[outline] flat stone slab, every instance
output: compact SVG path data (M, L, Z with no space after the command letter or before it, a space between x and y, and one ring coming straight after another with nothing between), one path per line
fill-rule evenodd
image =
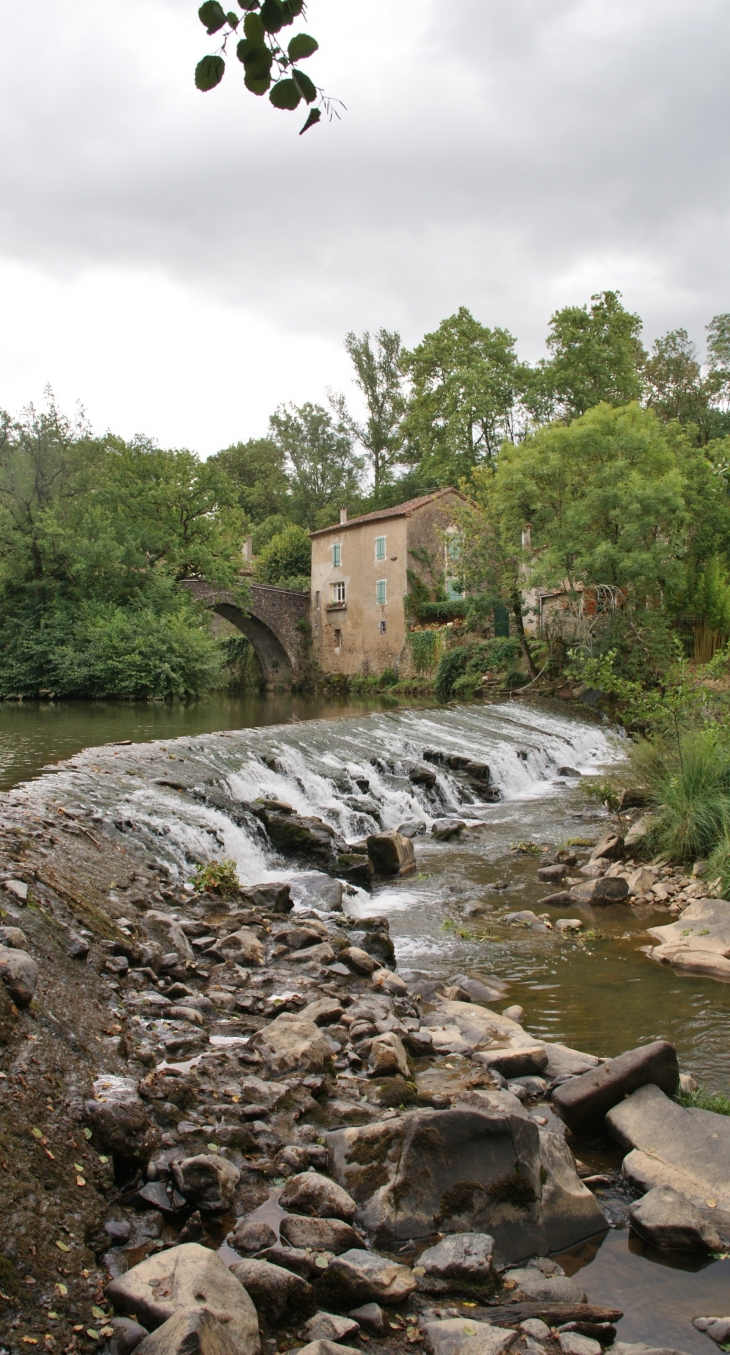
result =
M610 1110L606 1117L606 1125L612 1136L629 1151L623 1163L623 1174L646 1190L661 1185L671 1186L702 1210L730 1211L730 1118L708 1111L684 1108L673 1101L654 1085L646 1085Z
M517 1338L517 1332L493 1326L487 1323L461 1318L454 1318L425 1324L423 1328L427 1347L432 1355L500 1355L510 1347Z
M430 1016L428 1029L432 1037L434 1050L438 1052L458 1053L468 1056L478 1056L477 1060L513 1076L530 1073L539 1073L548 1061L541 1041L534 1040L517 1022L479 1005L455 1001L442 1001Z
M656 1186L639 1200L632 1203L629 1209L629 1216L632 1227L641 1236L657 1247L671 1250L722 1251L723 1243L720 1233L705 1216L709 1211L701 1212L691 1201L669 1186Z
M721 899L701 898L692 902L675 922L664 926L649 928L649 934L661 943L650 951L651 957L661 963L669 965L682 972L702 974L721 980L730 980L730 902Z
M654 1084L670 1095L674 1094L678 1085L679 1071L676 1050L669 1042L661 1040L626 1052L554 1089L552 1101L556 1112L572 1131L577 1133L586 1132L598 1127L609 1110L644 1084Z

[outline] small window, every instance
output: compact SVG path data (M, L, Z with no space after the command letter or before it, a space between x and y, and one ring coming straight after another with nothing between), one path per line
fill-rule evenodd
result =
M385 634L387 630L387 624L386 620L381 620L379 624L379 629L381 634Z
M336 604L343 604L345 601L345 582L338 582L332 585L332 602Z
M335 627L334 632L334 648L340 648L342 643L342 634L341 629Z
M385 604L387 600L387 582L384 578L380 580L376 581L376 602L379 606Z
M375 557L377 561L383 561L386 557L386 540L385 536L376 537L375 546Z
M337 543L332 546L332 561L333 567L341 567L341 544Z
M318 589L315 594L315 605L316 609L319 609L321 604L321 597L320 592Z

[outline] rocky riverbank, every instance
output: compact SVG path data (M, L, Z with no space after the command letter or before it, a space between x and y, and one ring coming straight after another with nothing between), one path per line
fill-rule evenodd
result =
M501 987L464 974L408 987L397 971L385 918L353 919L343 908L343 885L331 875L309 876L310 904L293 911L289 883L269 881L226 898L181 886L170 871L82 812L57 805L44 814L21 801L6 805L0 836L3 917L0 941L0 1161L4 1221L0 1276L0 1329L7 1350L109 1351L111 1355L243 1355L310 1346L309 1355L337 1355L338 1346L385 1353L424 1348L434 1355L561 1352L568 1355L637 1350L614 1341L621 1308L597 1308L549 1256L604 1231L610 1223L595 1194L601 1183L578 1158L582 1135L609 1130L624 1150L625 1207L637 1232L662 1246L723 1250L730 1239L730 1119L676 1104L677 1055L661 1041L610 1062L527 1034L518 1008L504 1011ZM308 823L305 843L285 805L259 806L262 830L279 832L281 849L331 867L340 848L327 824ZM624 876L644 867L605 843L586 874L576 862L552 859L537 867L570 893L612 878L639 894ZM414 855L408 836L376 833L340 867L408 871ZM725 1329L702 1318L712 1339Z

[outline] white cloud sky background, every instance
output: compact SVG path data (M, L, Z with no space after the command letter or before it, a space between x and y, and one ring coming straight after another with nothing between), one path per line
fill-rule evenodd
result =
M196 20L196 0L126 0L122 6L100 6L93 0L46 0L41 21L37 6L7 6L0 19L0 404L15 411L51 382L63 408L82 401L97 431L145 432L164 445L188 445L205 455L234 440L264 433L269 412L281 401L324 400L327 386L352 391L342 341L348 329L399 328L409 344L463 303L484 323L511 328L523 357L539 357L551 312L614 286L645 320L645 341L683 324L701 345L711 316L730 309L730 10L724 0L310 0L306 27L322 44L308 69L348 106L342 121L296 136L304 115L279 112L245 92L235 57L219 90L203 96L192 86L195 61L215 45Z

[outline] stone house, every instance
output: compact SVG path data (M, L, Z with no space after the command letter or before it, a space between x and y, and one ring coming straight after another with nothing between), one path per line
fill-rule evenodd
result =
M348 520L344 509L339 524L312 533L311 619L314 656L323 672L350 675L377 673L396 665L402 673L410 672L410 651L407 642L406 597L409 591L409 570L417 574L430 586L442 581L448 594L453 573L447 536L453 524L455 506L466 501L465 496L450 487L389 508Z

